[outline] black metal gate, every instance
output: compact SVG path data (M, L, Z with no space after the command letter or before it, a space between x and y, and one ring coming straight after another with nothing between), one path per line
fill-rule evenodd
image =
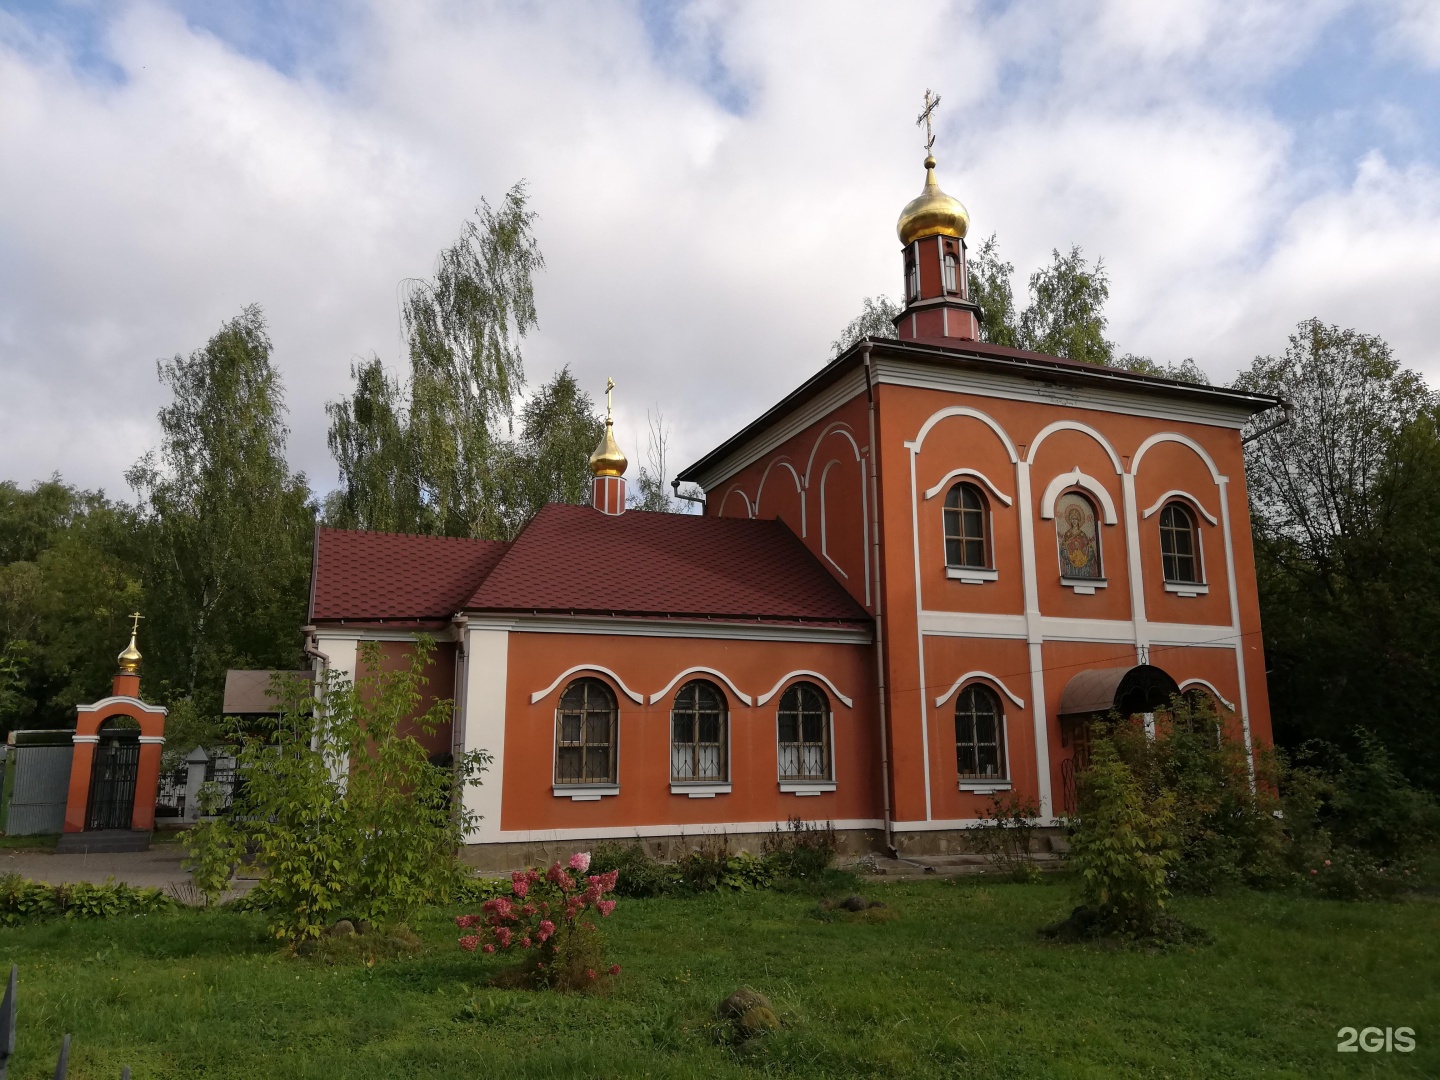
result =
M93 830L131 828L139 761L140 745L137 738L103 738L96 747L90 789L86 829Z

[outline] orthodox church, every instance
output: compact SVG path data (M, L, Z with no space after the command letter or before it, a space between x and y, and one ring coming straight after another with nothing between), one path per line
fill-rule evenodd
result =
M996 346L979 340L981 310L967 294L966 208L941 190L929 155L923 189L897 221L905 302L893 338L861 340L678 476L704 490L704 513L686 516L626 509L626 466L609 419L594 455L591 505L546 505L511 542L320 529L315 549L307 648L317 668L354 676L361 642L379 642L384 664L400 663L421 634L433 638L429 694L456 702L451 727L429 736L435 756L484 748L494 761L466 804L481 815L468 860L494 870L525 865L600 839L640 839L661 852L719 833L741 846L791 819L831 823L850 849L922 854L956 850L999 792L1024 798L1046 825L1070 807L1088 719L1111 712L1153 714L1178 693L1208 695L1253 752L1271 739L1240 429L1279 400Z

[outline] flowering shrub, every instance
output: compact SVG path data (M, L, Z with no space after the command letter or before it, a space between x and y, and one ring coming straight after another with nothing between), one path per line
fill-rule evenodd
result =
M520 951L529 954L519 974L531 985L567 990L582 989L596 984L603 975L619 975L620 965L604 967L598 928L593 920L593 912L607 918L616 906L615 900L605 898L617 887L618 871L585 876L592 862L589 852L577 852L564 864L557 861L543 875L536 869L514 872L510 885L511 896L496 896L481 904L481 913L457 916L456 925L463 931L471 931L458 939L461 949L470 952Z

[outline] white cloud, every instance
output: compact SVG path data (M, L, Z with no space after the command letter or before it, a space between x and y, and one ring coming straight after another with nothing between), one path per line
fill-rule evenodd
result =
M331 482L322 403L346 391L350 358L373 351L398 362L396 283L424 272L482 194L496 200L515 178L528 177L548 268L539 284L541 329L526 346L532 382L568 362L593 393L613 374L627 451L643 445L646 409L658 402L674 427L672 462L691 461L811 373L864 295L899 291L894 217L922 182L913 118L926 85L944 95L937 146L943 183L970 206L976 236L996 231L1023 276L1056 247L1078 242L1112 267L1112 335L1122 347L1168 359L1195 354L1217 377L1282 344L1289 326L1313 313L1390 337L1408 364L1434 365L1435 173L1368 159L1349 188L1312 191L1295 182L1291 132L1238 91L1293 63L1333 15L1332 6L1114 3L1023 5L996 15L981 6L703 3L679 11L667 54L657 55L636 6L376 4L335 43L343 77L285 76L154 5L131 6L110 25L106 47L127 78L115 84L73 71L57 48L0 35L0 446L1 474L25 480L57 470L79 482L117 487L123 469L156 440L154 358L194 348L248 301L265 306L292 403L293 457L323 487Z

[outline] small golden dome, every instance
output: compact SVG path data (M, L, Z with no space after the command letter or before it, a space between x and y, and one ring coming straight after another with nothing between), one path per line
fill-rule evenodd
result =
M628 461L615 439L613 433L613 421L607 416L604 436L589 459L589 468L595 477L622 477L628 466Z
M931 154L924 161L927 174L923 192L904 207L897 224L897 233L904 246L920 238L936 235L964 238L968 230L968 212L960 201L942 192L935 177L936 160Z
M139 673L142 656L137 647L136 634L132 630L132 636L128 645L117 657L120 674L134 675Z

